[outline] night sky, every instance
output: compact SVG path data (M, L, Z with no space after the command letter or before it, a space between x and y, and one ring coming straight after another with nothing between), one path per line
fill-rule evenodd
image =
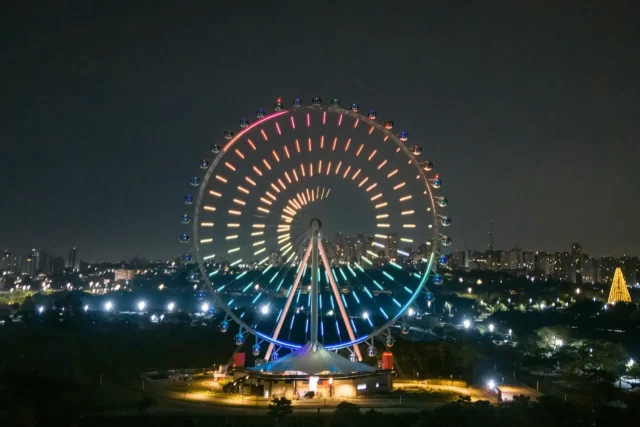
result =
M296 95L308 103L313 96L359 103L364 111L374 107L382 118L391 118L426 149L442 177L452 219L453 248L486 249L489 220L493 220L496 247L570 251L572 241L582 242L584 251L593 255L640 254L640 206L638 169L640 129L640 21L637 1L419 1L401 3L429 5L416 8L398 6L395 2L332 2L46 1L6 1L0 14L0 182L4 201L0 206L0 247L26 253L34 246L62 256L74 245L84 260L119 260L138 255L153 259L179 256L182 249L177 238L189 177L198 172L197 163L226 128L236 128L239 117L251 117L259 106L270 112L275 98L282 95L287 106Z

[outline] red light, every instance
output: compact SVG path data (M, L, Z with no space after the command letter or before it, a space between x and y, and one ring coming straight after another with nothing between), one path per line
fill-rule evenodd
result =
M435 179L438 179L439 178L439 174L436 174L435 177Z
M280 103L281 103L281 98L277 98L277 102Z

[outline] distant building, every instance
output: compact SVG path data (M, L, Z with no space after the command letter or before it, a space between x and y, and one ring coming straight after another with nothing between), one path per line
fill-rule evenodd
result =
M61 257L57 257L52 260L51 265L51 273L54 274L60 274L64 273L65 267L65 260Z
M616 267L618 266L618 261L614 258L610 256L605 256L600 259L598 273L598 277L597 281L600 283L607 283L607 284L612 282Z
M523 268L528 272L533 272L535 269L535 256L533 252L531 251L523 251L522 254L522 258Z
M37 266L37 262L35 258L31 255L27 255L24 260L24 262L21 269L21 273L28 276L33 277L37 276L36 275Z
M271 251L270 254L269 259L270 257L270 264L275 265L279 265L281 261L280 251Z
M335 250L336 256L338 262L343 262L346 258L348 256L344 239L342 233L336 233L334 243Z
M548 253L543 251L539 251L535 253L535 271L542 274L546 279L552 275L553 267L553 260L552 255Z
M626 280L631 286L635 285L638 281L637 273L639 261L637 257L631 257L625 256L620 259L620 266L623 275Z
M556 252L553 257L553 265L552 278L557 281L562 282L573 282L573 270L572 255L568 252Z
M597 282L598 272L598 264L596 260L588 255L584 254L583 256L582 269L582 279L583 283L587 283L594 284Z
M573 282L579 285L582 284L582 269L583 259L582 248L579 243L572 243L572 249L571 253L572 257L572 263L573 269L572 276Z
M419 245L417 249L418 254L423 257L428 257L426 256L430 254L430 246L425 243ZM466 261L468 264L468 257Z
M68 259L67 268L69 268L75 271L78 267L77 262L77 251L75 247L69 251L69 255Z
M122 269L116 269L114 273L114 278L116 282L119 281L128 281L133 280L135 275L135 271L134 270Z
M359 233L355 238L354 243L353 254L351 260L355 259L360 262L361 257L365 255L367 246L367 239L364 234Z
M14 255L12 252L6 251L0 255L0 270L7 271L11 271L13 267L14 261Z
M356 257L356 238L352 236L346 236L342 241L341 247L341 251L338 255L338 262L340 263L349 262L353 261Z
M450 264L451 268L456 269L460 269L465 268L468 264L466 253L467 252L463 250L459 250L454 252L451 254Z
M386 254L389 259L392 260L396 258L397 257L398 245L398 241L399 239L397 234L395 233L391 233L387 235L387 250Z
M523 269L523 254L522 250L518 248L515 248L510 250L501 252L500 255L500 269L504 270L508 270L515 271Z
M501 257L502 251L497 251L493 250L495 251L488 251L486 254L488 265L490 270L495 271L496 271L500 270L501 266Z

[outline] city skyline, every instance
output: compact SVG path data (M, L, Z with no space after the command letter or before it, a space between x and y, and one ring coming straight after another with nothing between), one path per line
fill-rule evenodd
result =
M0 129L5 154L0 159L0 174L6 202L0 209L0 245L24 253L39 247L61 255L76 245L88 260L113 259L141 254L153 259L169 258L183 250L175 237L181 229L177 219L184 213L181 201L199 159L242 117L251 117L258 107L269 111L278 95L289 105L294 97L340 98L377 111L417 138L443 178L443 191L451 202L447 209L457 224L451 232L454 249L486 247L492 219L495 247L526 247L557 251L568 242L579 241L594 255L640 254L640 224L635 217L640 208L635 189L633 145L640 135L637 127L640 63L633 41L637 27L633 6L582 4L580 14L571 4L542 7L487 2L459 8L447 5L419 15L399 4L381 14L375 9L343 4L341 14L327 5L312 16L298 16L295 9L258 7L250 16L234 4L166 7L76 5L73 9L51 5L34 8L13 7L3 17L3 62L0 75L8 85L1 111L6 123ZM352 42L369 28L381 28L364 43ZM275 23L288 18L287 31L301 37L286 37ZM299 56L301 51L315 52L312 57Z
M445 270L488 271L502 271L514 274L525 274L534 278L551 278L557 281L583 284L607 283L612 280L615 268L620 267L633 286L640 278L640 258L631 254L620 257L607 256L595 257L583 251L581 243L573 242L566 251L541 251L517 247L506 249L497 248L444 250L441 247L439 253L447 256L447 263L439 268ZM361 232L349 236L337 232L334 236L322 236L329 260L334 265L362 263L362 257L368 249L377 252L379 258L373 260L373 265L377 266L393 261L402 264L416 262L429 253L429 246L425 244L416 246L398 241L398 233L387 233L387 246L383 248L372 247L375 237ZM92 264L103 262L129 264L138 262L147 263L162 263L180 258L176 257L168 260L145 260L136 256L132 259L88 261L77 259L77 248L70 249L68 259L49 253L41 249L32 249L30 253L24 255L5 249L0 249L0 270L34 277L39 274L59 274L71 271L83 271ZM284 261L276 247L267 250L271 264L278 265ZM307 243L303 241L296 250L301 258ZM258 262L258 258L246 261L248 266ZM220 259L216 262L231 263L230 259Z

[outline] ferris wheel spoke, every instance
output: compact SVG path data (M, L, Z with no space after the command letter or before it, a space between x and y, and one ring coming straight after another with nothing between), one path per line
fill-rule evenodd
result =
M289 310L296 291L298 288L302 275L304 272L304 268L300 268L297 273L294 281L289 291L288 297L279 320L272 335L273 339L277 341L283 324L287 314ZM300 265L302 266L306 265L311 253L311 244L307 249L303 258ZM269 360L274 345L272 341L268 347L267 351L265 355L265 359Z
M342 317L350 339L353 343L356 338L354 333L352 327L350 320L344 307L339 290L335 281L333 275L328 275L329 280L331 287ZM330 269L330 264L327 257L321 242L318 242L318 247L322 261L324 265L325 269ZM358 346L354 345L353 347L359 361L363 359Z

